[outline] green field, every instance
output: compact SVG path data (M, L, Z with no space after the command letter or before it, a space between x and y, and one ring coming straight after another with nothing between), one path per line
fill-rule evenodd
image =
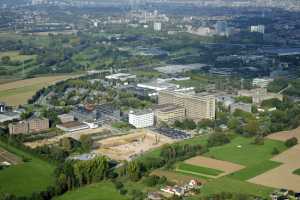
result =
M176 171L194 175L198 175L203 176L207 175L212 176L216 176L224 172L214 169L198 166L193 165L181 162L177 164Z
M223 192L237 193L241 193L263 197L268 198L270 193L274 191L274 189L262 186L261 186L247 182L238 180L225 176L225 177L220 178L212 180L206 183L201 190L201 196L206 196ZM196 195L194 199L197 199Z
M127 200L126 196L124 196L120 195L118 191L116 190L111 182L100 182L102 183L93 184L76 190L68 192L65 194L59 197L54 199L55 200Z
M270 193L275 189L254 184L245 181L273 168L281 164L269 160L273 157L272 153L274 146L281 152L287 149L283 142L266 139L263 145L258 145L252 144L254 139L255 138L248 138L240 136L232 137L231 143L221 146L210 148L209 152L204 155L210 157L217 159L231 162L245 166L246 168L227 176L215 179L207 179L208 181L202 188L200 196L205 196L222 192L241 193L260 196L268 198ZM200 144L205 145L207 141L208 136L203 136L181 142L181 143ZM145 154L141 159L145 159L148 157L155 157L160 155L160 150L156 149ZM202 180L206 178L203 176L181 172L175 172L180 175L181 174L189 175ZM196 199L199 197L196 196L190 199Z
M273 157L272 152L275 147L281 152L287 149L283 142L266 139L264 145L258 145L252 144L253 138L238 137L234 138L229 144L222 146L211 148L209 152L205 155L216 159L228 161L238 164L244 165L246 168L235 173L229 176L233 178L241 180L247 180L273 168L281 164L270 160Z
M18 196L27 196L34 192L38 192L47 188L48 186L53 185L54 181L53 174L54 170L54 166L45 161L44 161L29 154L6 144L0 141L0 146L10 152L20 157L24 157L30 160L24 163L12 166L0 171L0 193L9 193L14 194Z
M293 174L300 175L300 168L298 170L297 168L294 172L293 170Z

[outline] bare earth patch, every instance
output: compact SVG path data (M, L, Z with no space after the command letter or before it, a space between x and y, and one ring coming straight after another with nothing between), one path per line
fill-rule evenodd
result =
M293 137L296 137L300 142L300 127L297 128L289 131L283 131L268 135L267 138L275 140L284 141L285 141Z
M0 165L3 162L7 162L14 165L17 164L21 163L22 161L22 160L13 154L9 152L2 148L0 148Z
M215 169L222 171L224 172L222 173L217 176L215 176L216 178L224 176L240 170L246 167L244 167L244 166L226 161L223 161L206 157L202 156L198 156L194 157L184 161L185 163L193 165L198 166Z
M102 140L98 142L99 148L94 153L99 153L107 156L113 159L118 160L129 160L135 156L142 154L147 151L159 147L164 144L173 142L173 140L161 135L155 133L147 129L141 129L133 131L135 132L127 135L115 137Z
M299 168L300 168L300 145L297 145L273 158L272 160L275 161L283 163L283 164L278 167L271 170L265 173L253 178L249 180L248 181L252 183L263 185L276 188L283 188L295 191L296 192L300 192L300 176L298 175L293 174L293 171Z

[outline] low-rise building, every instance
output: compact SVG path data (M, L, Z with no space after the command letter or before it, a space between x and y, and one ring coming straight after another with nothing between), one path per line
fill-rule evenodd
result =
M143 110L141 111L130 111L129 114L129 124L133 125L136 128L141 128L150 127L154 125L154 114L152 110Z
M154 110L155 121L158 126L160 123L164 123L171 124L175 122L177 120L181 121L182 120L185 118L185 109L184 107L173 104L164 104L160 105L157 105L153 108Z
M236 102L238 103L234 103L230 105L230 112L233 113L237 110L242 110L242 111L251 113L252 111L252 104L243 103L241 102Z
M6 122L8 121L19 120L20 118L20 113L16 112L2 112L4 113L0 113L0 123Z
M74 121L74 116L70 114L61 114L63 115L58 115L59 120L60 118L61 123L65 123Z
M77 121L72 121L74 122L69 122L62 124L56 125L57 128L66 132L73 132L82 130L89 129L89 126L88 125Z

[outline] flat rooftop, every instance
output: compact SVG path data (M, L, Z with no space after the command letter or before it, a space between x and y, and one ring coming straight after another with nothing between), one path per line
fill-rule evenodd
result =
M58 125L66 128L71 128L83 126L88 126L86 124L76 121L72 121L74 122L69 122Z
M151 113L152 113L154 112L150 109L144 109L146 110L142 110L130 111L129 114L139 115L143 115Z

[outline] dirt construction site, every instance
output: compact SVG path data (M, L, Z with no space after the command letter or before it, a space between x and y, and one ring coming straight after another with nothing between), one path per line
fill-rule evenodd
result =
M300 168L300 161L299 157L300 153L300 144L295 146L274 157L272 160L277 162L282 163L279 167L275 168L264 173L249 180L249 182L276 188L283 188L295 191L296 192L300 192L300 176L292 173L293 171ZM284 141L290 138L295 137L300 139L300 128L289 131L284 131L272 134L267 137L276 140Z
M136 156L142 154L147 151L165 144L175 142L171 139L153 132L147 129L138 129L140 130L135 130L131 133L127 135L110 138L98 141L97 144L100 147L94 151L95 153L105 155L113 159L121 161L122 160L130 160Z

